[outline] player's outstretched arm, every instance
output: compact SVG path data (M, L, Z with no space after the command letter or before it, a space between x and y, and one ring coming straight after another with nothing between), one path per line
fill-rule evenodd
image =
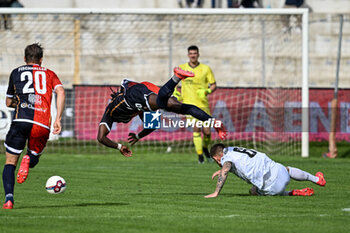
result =
M215 192L204 197L207 198L214 198L218 196L227 178L228 174L229 170L230 171L232 164L231 162L225 162L221 170L220 171L219 175Z
M55 91L57 95L56 105L57 111L56 120L55 118L53 134L58 134L60 133L62 129L61 125L61 121L64 109L65 101L65 92L63 87L62 86L58 86Z
M139 133L137 134L133 133L129 133L128 138L128 142L129 140L130 145L134 145L137 142L142 138L148 135L154 131L156 129L144 129Z
M97 140L102 144L108 147L115 148L113 149L118 149L122 155L126 157L130 157L132 156L132 152L128 147L110 140L107 136L109 134L109 130L107 128L104 124L103 124L99 125Z
M128 138L128 142L129 142L131 146L135 144L137 142L142 138L148 135L154 131L156 129L144 129L139 133L137 134L133 133L129 133ZM140 119L143 120L143 112L139 114Z

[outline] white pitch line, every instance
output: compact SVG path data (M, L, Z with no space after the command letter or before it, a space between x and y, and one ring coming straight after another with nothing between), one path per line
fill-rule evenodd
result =
M350 212L350 208L343 208L342 211L349 212Z
M241 216L238 214L231 214L233 215L221 216L219 217L221 218L231 218Z

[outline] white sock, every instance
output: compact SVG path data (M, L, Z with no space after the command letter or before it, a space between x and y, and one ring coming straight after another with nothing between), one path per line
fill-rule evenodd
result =
M319 180L319 178L315 176L310 174L310 173L303 171L300 169L292 167L288 167L289 169L289 173L290 177L294 179L294 180L301 181L310 181L314 183L317 183Z
M174 75L171 77L172 79L175 83L179 83L180 82L180 78L179 78L175 75Z

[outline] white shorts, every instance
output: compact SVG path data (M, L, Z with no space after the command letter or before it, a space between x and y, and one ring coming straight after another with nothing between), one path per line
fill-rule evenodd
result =
M273 167L271 167L270 174L271 172L270 177L274 177L270 181L269 179L264 182L264 186L261 190L257 189L257 193L261 195L283 195L286 187L289 184L290 180L290 176L286 168L286 167L279 163L275 163Z

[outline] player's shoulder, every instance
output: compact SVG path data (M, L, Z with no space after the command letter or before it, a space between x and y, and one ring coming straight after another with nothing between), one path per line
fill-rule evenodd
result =
M57 74L52 70L45 67L42 67L46 72L52 75L53 75L57 76Z
M211 70L210 66L206 64L200 63L199 66L201 69L210 70Z
M182 69L185 69L189 67L188 63L187 62L180 65L178 66Z
M234 150L233 152L232 147L227 147L223 149L223 157L221 157L226 159L230 158L231 159L234 153Z
M21 71L24 71L28 69L27 66L28 65L22 65L20 66L19 66L13 69L11 73L12 74L17 73Z

